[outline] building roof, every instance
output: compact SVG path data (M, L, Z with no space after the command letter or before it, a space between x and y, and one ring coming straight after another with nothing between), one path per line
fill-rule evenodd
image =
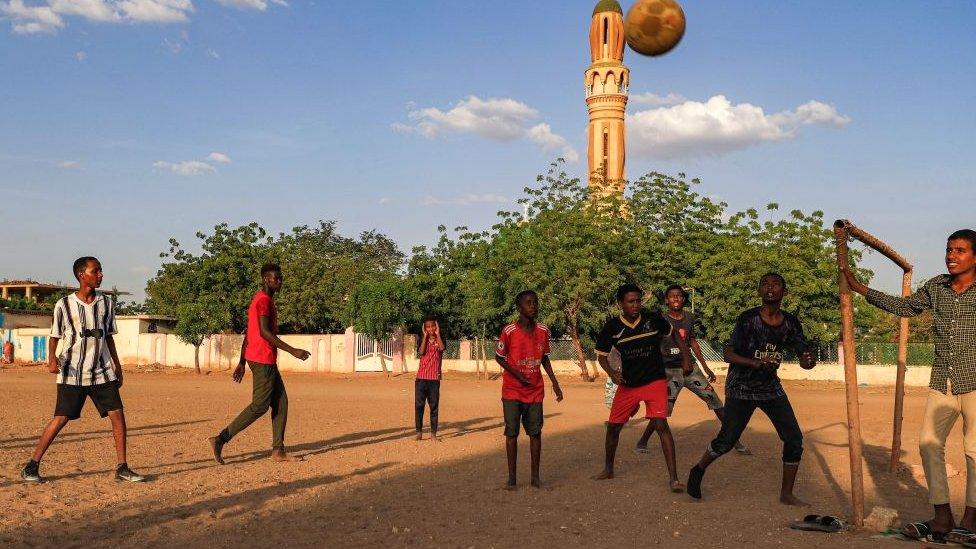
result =
M53 315L52 311L38 310L26 310L20 309L0 308L0 313L6 314L10 314L30 316L51 316Z
M593 15L604 12L614 12L618 13L622 15L623 11L619 3L615 0L600 0L595 7L593 11Z
M0 280L0 287L17 288L25 288L29 287L33 289L61 291L73 291L78 289L77 285L68 286L61 284L57 284L45 283L27 279L25 280ZM98 289L99 293L119 296L124 295L131 295L129 292L121 291L114 288L110 290Z
M117 316L117 320L128 319L148 320L155 321L176 321L175 317L160 315L139 314L137 315L123 315Z

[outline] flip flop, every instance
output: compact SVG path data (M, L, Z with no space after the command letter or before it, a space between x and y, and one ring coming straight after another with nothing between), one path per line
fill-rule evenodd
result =
M976 533L968 529L960 527L958 527L945 534L945 540L952 543L963 545L976 542Z
M650 453L650 451L647 447L643 447L637 446L639 447L635 447L634 452L640 454L646 454Z
M930 545L936 545L941 546L948 545L946 538L947 532L934 532L931 527L927 522L912 522L902 528L902 533L912 539L920 541ZM907 529L911 528L915 530L915 534L913 534Z
M838 518L833 516L808 515L799 521L795 521L790 524L790 528L798 530L811 531L816 531L832 533L843 531L848 529L849 527L845 522Z

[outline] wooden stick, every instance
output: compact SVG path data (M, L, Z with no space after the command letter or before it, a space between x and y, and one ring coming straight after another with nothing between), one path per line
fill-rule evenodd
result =
M838 280L840 291L840 308L842 324L842 336L844 355L850 465L851 477L851 494L853 517L853 524L858 527L863 527L864 511L864 497L862 455L862 442L860 426L857 376L853 318L853 305L851 292L846 279L840 269L849 267L847 238L849 232L842 222L838 221L834 226L838 268Z
M909 319L903 316L900 320L899 329L899 344L893 424L893 431L889 472L895 472L900 464L901 446L905 385L905 377L907 369L907 346L909 335ZM911 294L912 269L903 273L902 295L906 297Z
M896 377L896 387L893 424L892 447L889 471L894 472L900 463L901 441L905 387L904 383L907 367L907 345L909 333L909 322L908 318L901 318L899 326L899 339L898 362ZM909 261L899 254L885 242L856 226L848 220L839 220L835 222L835 229L840 228L844 230L851 236L890 259L904 271L903 276L902 295L906 297L911 294L911 285L913 266Z

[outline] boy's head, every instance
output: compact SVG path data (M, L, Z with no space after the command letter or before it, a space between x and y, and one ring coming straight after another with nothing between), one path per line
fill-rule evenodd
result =
M262 266L261 272L262 284L267 288L273 291L279 290L283 281L281 270L279 265L275 263L267 263Z
M763 303L777 303L781 302L787 291L787 285L785 279L781 274L774 272L770 272L763 275L759 281L759 293Z
M683 309L688 297L687 293L681 285L671 285L665 290L664 297L664 301L669 310L674 311L679 311Z
M431 315L426 315L423 321L423 331L425 334L432 335L436 333L437 329L437 320L435 316Z
M627 283L619 287L615 295L617 301L622 310L623 314L626 318L635 318L638 316L642 306L642 301L644 293L642 289L635 284Z
M523 290L516 295L515 299L515 303L520 316L527 318L533 319L537 316L538 310L538 297L535 291L531 290Z
M85 256L76 259L73 265L73 274L80 284L97 289L101 284L103 279L102 267L98 259L91 256Z
M976 254L973 253L976 248L976 231L969 229L964 229L953 232L948 238L947 243L945 260L949 273L953 276L972 271L976 268Z

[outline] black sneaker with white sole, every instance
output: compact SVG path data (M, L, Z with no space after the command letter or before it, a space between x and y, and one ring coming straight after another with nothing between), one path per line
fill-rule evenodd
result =
M137 474L129 468L127 464L123 463L118 466L115 475L117 480L122 480L130 482L142 482L146 480L145 476Z
M43 480L39 473L39 463L31 460L24 467L21 472L22 479L28 482L40 482Z

